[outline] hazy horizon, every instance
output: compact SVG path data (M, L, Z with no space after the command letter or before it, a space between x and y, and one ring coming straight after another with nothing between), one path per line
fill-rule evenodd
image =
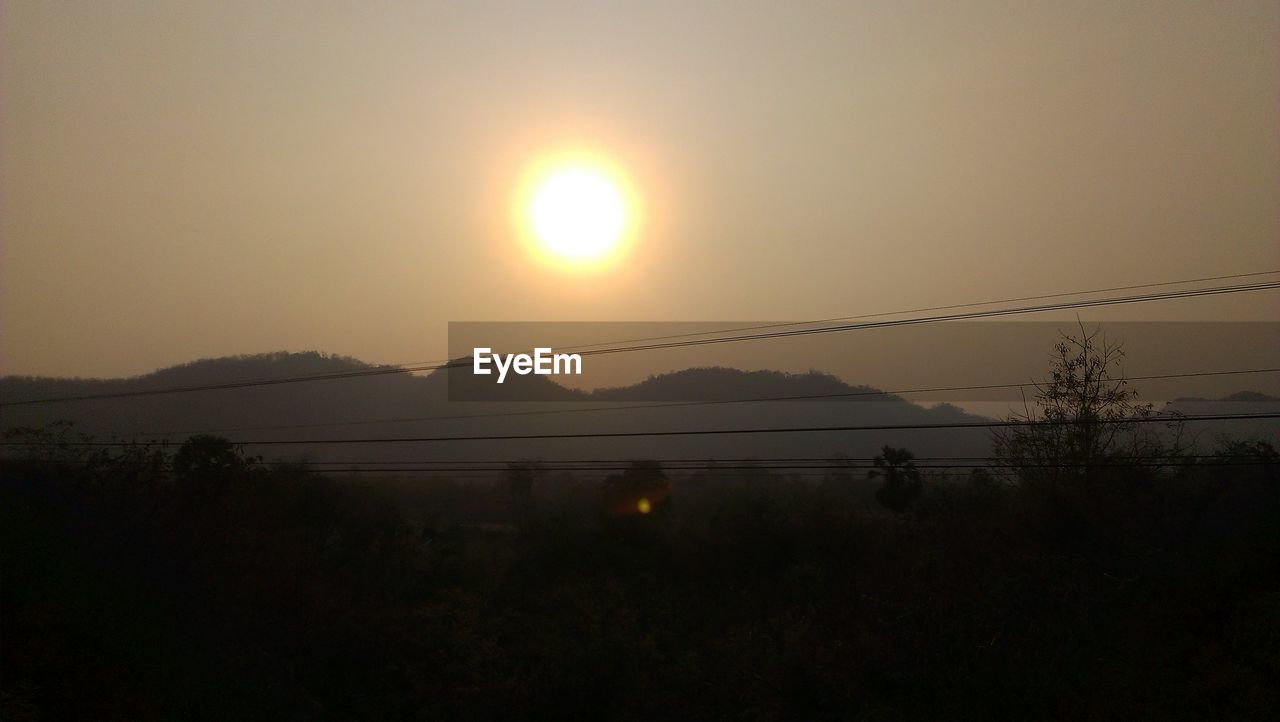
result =
M90 4L6 3L0 40L0 373L121 377L204 357L283 350L324 350L386 364L443 357L449 321L669 321L815 318L1280 268L1280 132L1280 7L1273 3L1057 4L741 4L469 3L464 6L221 3L197 5L142 2ZM625 171L644 214L633 245L615 268L580 274L534 262L516 240L507 218L522 173L541 156L568 147L591 149ZM1152 304L1087 317L1157 320L1280 320L1280 310L1266 293Z

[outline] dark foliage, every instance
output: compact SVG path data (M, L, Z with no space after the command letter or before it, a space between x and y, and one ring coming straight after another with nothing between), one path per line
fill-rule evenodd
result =
M876 499L883 506L895 514L902 514L920 496L923 486L920 472L913 463L914 455L908 450L884 446L881 454L875 456L873 462L876 469L868 473L869 478L883 477L882 485L876 492Z
M3 645L1 716L6 719L800 719L1265 718L1276 711L1280 669L1280 460L1265 442L1225 444L1216 458L1152 472L1142 467L1108 468L1103 493L1048 495L981 470L967 479L931 477L886 450L883 470L909 484L919 474L920 494L897 524L846 475L821 484L790 480L763 470L728 470L672 479L656 464L641 462L601 483L535 475L535 466L515 468L503 484L464 487L443 479L339 481L299 467L252 464L216 439L201 439L169 458L137 448L4 461L0 500ZM643 497L662 514L607 514ZM527 517L521 534L509 523L517 512Z

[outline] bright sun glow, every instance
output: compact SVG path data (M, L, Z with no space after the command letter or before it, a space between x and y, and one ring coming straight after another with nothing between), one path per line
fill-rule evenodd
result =
M538 238L553 252L569 259L589 259L598 257L612 248L620 238L625 222L625 207L621 194L603 175L589 168L573 167L556 172L541 183L534 195L531 209L533 229Z
M559 266L574 269L607 266L620 255L635 226L635 205L620 174L604 163L588 158L561 158L540 165L529 177L520 202L523 231L540 257Z

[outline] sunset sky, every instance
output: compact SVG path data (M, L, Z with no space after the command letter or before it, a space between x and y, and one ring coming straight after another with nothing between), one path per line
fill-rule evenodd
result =
M393 364L441 358L449 321L652 321L805 319L1280 268L1280 4L1273 2L793 2L479 2L299 3L52 2L9 0L0 19L0 374L126 376L202 357L310 348ZM606 268L564 268L531 256L511 218L524 178L544 158L569 151L590 153L624 176L638 220L626 252ZM1274 293L1175 302L1125 311L1130 319L1280 319Z

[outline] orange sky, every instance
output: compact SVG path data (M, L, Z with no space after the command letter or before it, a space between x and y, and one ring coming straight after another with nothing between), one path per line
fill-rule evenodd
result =
M383 362L421 361L445 354L447 321L789 319L814 318L1280 267L1280 6L1273 2L650 3L219 3L126 2L68 4L6 1L0 26L0 372L119 376L206 356L313 348ZM646 224L625 263L605 273L567 274L530 262L505 221L520 176L539 155L566 145L591 147L626 169L646 207ZM1226 317L1280 320L1275 293L1136 308L1129 317L1192 320Z

